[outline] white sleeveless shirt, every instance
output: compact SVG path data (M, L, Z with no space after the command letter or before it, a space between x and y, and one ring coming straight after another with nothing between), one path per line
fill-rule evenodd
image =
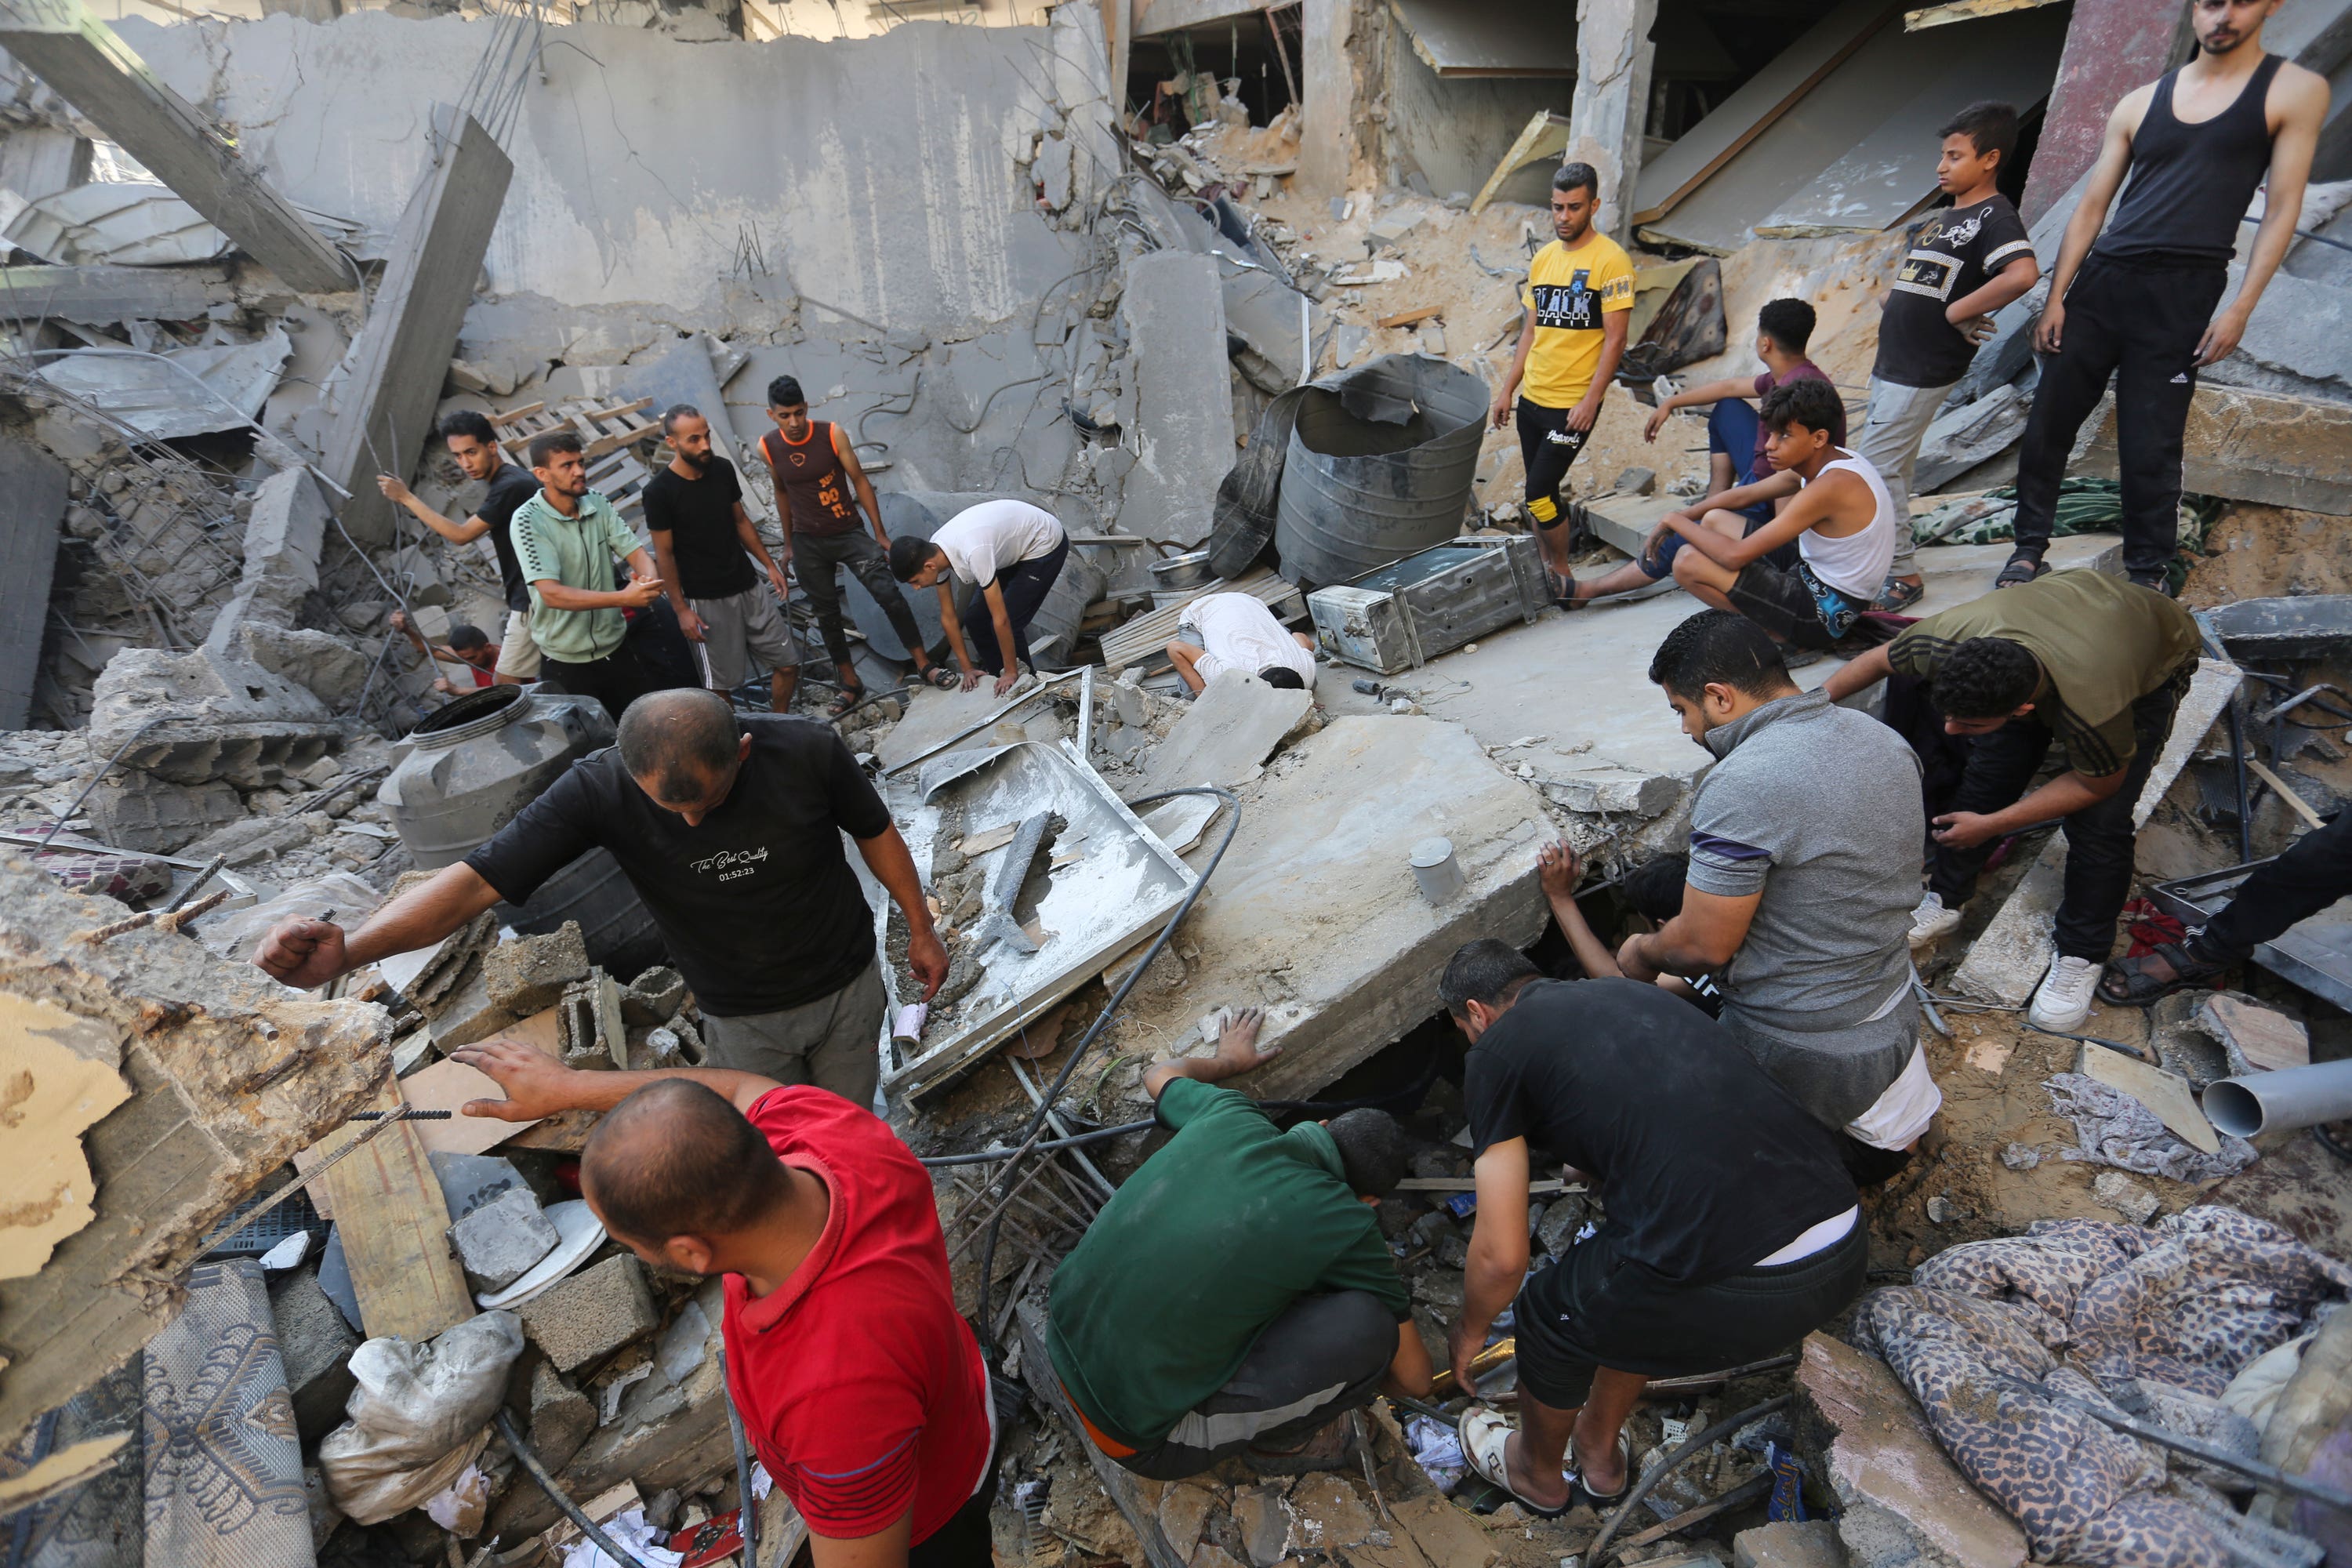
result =
M1808 530L1797 538L1800 556L1823 584L1865 604L1877 599L1895 557L1896 542L1895 509L1882 478L1872 463L1842 448L1832 448L1845 454L1825 465L1816 479L1840 469L1853 473L1866 484L1876 506L1874 517L1864 528L1843 537L1824 537L1816 530Z

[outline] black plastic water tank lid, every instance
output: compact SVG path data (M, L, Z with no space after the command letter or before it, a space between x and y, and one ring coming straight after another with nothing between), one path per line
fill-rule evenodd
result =
M404 739L418 748L428 750L443 749L496 731L520 717L530 695L528 689L520 685L498 685L467 693L441 707L416 725Z

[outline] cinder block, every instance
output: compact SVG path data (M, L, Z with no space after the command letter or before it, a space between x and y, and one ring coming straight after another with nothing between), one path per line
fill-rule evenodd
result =
M556 1004L566 986L587 978L590 965L578 923L567 921L559 931L545 935L522 938L496 946L484 956L484 984L491 1001L519 1016L529 1016Z
M621 1254L568 1279L550 1291L518 1309L527 1334L559 1372L569 1373L613 1352L631 1341L652 1331L658 1321L641 1267L635 1258Z
M512 1284L553 1250L562 1238L530 1192L519 1187L508 1189L459 1219L448 1232L469 1285L477 1292L497 1291Z

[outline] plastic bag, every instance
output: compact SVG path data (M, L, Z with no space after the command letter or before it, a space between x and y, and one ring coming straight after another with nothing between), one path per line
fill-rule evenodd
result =
M321 1441L318 1462L335 1506L360 1524L374 1524L423 1503L454 1484L487 1447L488 1427L504 1394L509 1371L524 1346L520 1320L509 1312L491 1310L454 1326L426 1344L392 1337L369 1340L353 1353L350 1365L357 1385L347 1402L347 1420Z

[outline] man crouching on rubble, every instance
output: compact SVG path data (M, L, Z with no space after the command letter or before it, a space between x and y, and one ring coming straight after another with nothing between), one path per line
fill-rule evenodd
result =
M1353 1462L1343 1418L1381 1391L1423 1397L1431 1385L1431 1364L1372 1207L1404 1174L1404 1134L1391 1116L1368 1110L1280 1131L1249 1096L1211 1085L1250 1071L1278 1053L1255 1048L1262 1019L1254 1008L1223 1027L1214 1057L1164 1061L1144 1075L1160 1121L1176 1132L1113 1196L1052 1279L1047 1343L1054 1369L1093 1443L1128 1469L1155 1479L1181 1479L1236 1455L1264 1474L1297 1474Z
M1440 979L1440 999L1470 1043L1465 1078L1477 1202L1460 1318L1450 1331L1450 1364L1462 1389L1475 1389L1470 1365L1501 1311L1515 1306L1520 1427L1477 1405L1461 1418L1461 1445L1471 1467L1538 1517L1557 1517L1581 1500L1604 1509L1624 1494L1631 1460L1621 1429L1650 1378L1713 1372L1785 1350L1856 1300L1865 1281L1868 1243L1834 1133L1796 1103L1716 1022L1654 985L1624 979L1548 982L1522 953L1490 937L1460 948ZM1538 1149L1591 1184L1607 1214L1601 1229L1529 1277L1529 1172Z
M728 1390L760 1458L811 1529L814 1568L973 1568L989 1563L994 1426L986 1369L971 1331L957 1314L930 1178L886 1122L834 1094L730 1070L583 1071L568 1068L530 1046L493 1040L452 1053L497 1081L507 1099L468 1102L464 1114L524 1121L577 1109L605 1112L582 1155L582 1192L610 1234L650 1268L697 1278L724 1275Z

